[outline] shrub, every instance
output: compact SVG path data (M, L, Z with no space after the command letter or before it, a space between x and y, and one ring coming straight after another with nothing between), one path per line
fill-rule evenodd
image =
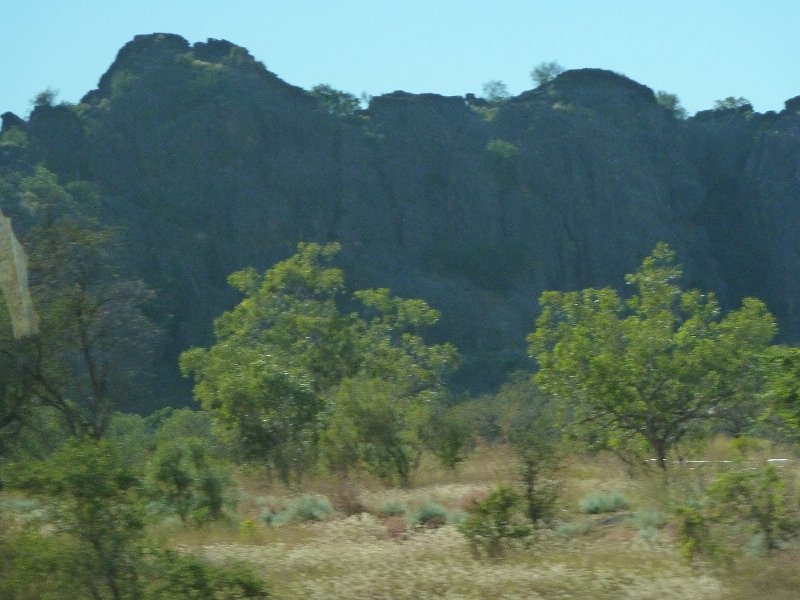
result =
M211 456L211 450L207 443L197 438L188 438L165 443L158 447L151 460L149 467L149 494L153 500L169 506L176 512L183 522L190 520L202 524L222 517L225 506L233 503L233 499L229 493L232 483L229 473L223 469L222 465Z
M152 564L155 575L149 585L145 596L146 600L187 600L201 598L212 600L233 598L250 599L261 599L270 597L267 585L246 568L238 565L215 566L191 555L178 553L173 551L165 551L155 555Z
M395 499L390 499L382 504L379 510L379 515L384 517L401 516L407 513L407 507L402 501Z
M593 514L610 513L629 508L629 504L623 493L618 491L611 492L600 492L594 493L580 501L579 506L580 510L587 514Z
M791 500L793 494L786 489L786 483L773 465L746 471L740 463L732 470L716 477L697 501L677 508L676 512L679 519L679 535L682 556L689 562L702 555L716 561L731 560L743 550L757 550L770 554L779 549L785 540L798 534L798 518L796 506Z
M468 540L473 553L479 556L483 554L490 558L496 558L504 554L510 541L528 536L531 532L531 528L519 510L522 503L522 498L518 493L508 486L500 485L492 491L486 499L480 502L476 502L468 508L468 515L464 522L460 525L459 530Z
M305 495L282 507L266 507L261 514L261 520L268 524L279 526L286 525L295 522L312 522L323 521L333 513L333 508L329 500L321 496Z
M411 521L414 526L421 527L435 528L446 524L448 517L448 512L446 508L435 502L428 501L419 508L413 515Z

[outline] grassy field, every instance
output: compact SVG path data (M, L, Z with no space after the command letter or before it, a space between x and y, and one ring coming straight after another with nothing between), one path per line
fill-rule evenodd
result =
M423 598L589 598L694 599L797 598L800 587L800 554L790 549L770 558L747 555L724 567L701 563L688 566L679 556L676 526L668 506L713 467L686 468L666 481L658 474L637 473L632 478L624 465L610 457L571 457L559 473L560 493L555 523L509 550L502 559L476 559L457 527L470 500L484 497L497 483L515 481L515 460L507 449L483 446L455 471L443 470L432 462L423 462L410 488L385 490L371 480L341 481L322 479L309 482L300 490L265 484L262 478L252 474L240 477L239 525L215 526L198 529L162 526L160 531L176 548L201 553L214 562L243 561L270 582L276 598L418 599ZM265 524L261 517L266 509L278 510L302 495L321 495L331 500L332 511L317 521L291 522L278 526ZM588 514L580 507L587 497L605 494L624 498L626 506L610 513ZM430 502L444 508L447 515L433 526L414 525L415 514ZM714 458L724 459L726 450L722 445L708 450Z

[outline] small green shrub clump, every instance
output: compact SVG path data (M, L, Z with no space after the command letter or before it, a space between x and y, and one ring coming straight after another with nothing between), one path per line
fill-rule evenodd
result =
M406 505L402 501L395 499L389 499L380 506L379 515L383 517L401 516L405 515L408 509Z
M329 500L323 496L305 495L293 501L279 507L266 507L261 514L261 520L268 524L279 526L301 522L316 522L326 520L333 512L333 508Z
M588 514L594 514L611 513L626 509L630 506L623 493L618 491L611 492L598 492L594 493L580 501L579 506L581 512Z
M511 540L527 537L532 530L530 525L521 514L522 497L509 486L501 485L492 491L487 498L468 507L468 515L459 528L460 532L468 539L471 549L476 556L485 555L490 558L498 558L504 554Z
M656 538L659 530L663 529L669 521L669 514L655 510L644 510L634 513L630 518L630 522L639 530L639 535L642 539L650 541Z
M446 508L435 502L428 501L419 508L413 515L411 521L415 527L423 527L434 528L442 526L446 524L448 519L448 512Z

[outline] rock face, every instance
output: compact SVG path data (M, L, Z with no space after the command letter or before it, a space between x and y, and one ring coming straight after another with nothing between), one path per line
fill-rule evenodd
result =
M527 367L524 336L533 329L540 291L623 284L622 275L636 268L658 240L672 244L684 265L688 284L716 290L727 307L749 294L767 300L788 340L800 338L800 241L800 118L791 100L779 115L731 109L705 112L683 122L659 105L650 89L615 73L596 69L568 71L546 84L495 107L471 98L397 92L374 98L368 109L346 117L333 117L309 94L280 80L241 48L219 39L193 45L176 35L138 36L123 48L97 87L76 107L39 107L27 122L29 162L42 161L66 180L81 178L97 183L107 198L105 219L122 227L136 251L125 257L130 267L157 289L170 340L164 355L170 370L180 349L211 341L211 320L237 300L225 284L226 274L250 264L262 269L291 254L298 240L342 242L341 261L352 287L388 287L400 295L422 297L443 312L435 337L453 341L466 357L458 381L472 390L494 385L512 368Z

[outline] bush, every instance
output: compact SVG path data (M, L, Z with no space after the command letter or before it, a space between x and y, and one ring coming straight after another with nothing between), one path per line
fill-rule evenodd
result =
M475 502L467 509L468 515L465 521L460 525L459 530L468 540L473 553L479 556L483 554L490 558L498 558L504 554L508 545L511 540L523 538L531 534L531 526L525 522L525 518L521 513L522 497L510 487L502 485L494 489L486 499L480 502Z
M798 514L792 491L786 489L786 483L774 466L770 465L757 469L745 469L740 463L734 469L715 478L700 498L692 503L678 507L676 511L679 521L679 536L682 556L690 562L701 555L719 562L730 560L745 550L755 550L768 554L778 551L786 540L798 534Z
M148 600L187 600L201 598L211 600L226 600L231 598L252 599L269 598L269 593L266 584L247 569L240 565L220 566L211 565L196 557L171 551L165 551L155 555L152 564L155 575L151 581L144 597Z
M395 499L390 499L382 504L379 510L379 515L384 517L399 516L406 514L407 510L406 506L402 501Z
M333 508L329 500L321 496L305 495L281 507L265 508L261 514L261 520L268 524L279 526L297 522L316 522L326 520L333 512Z
M150 496L155 501L170 506L184 522L191 520L199 524L222 518L225 506L233 503L233 499L229 493L232 483L229 475L211 455L211 450L207 443L197 438L190 438L167 442L157 448L150 462L148 475Z
M419 527L423 527L434 528L439 527L447 523L448 517L448 512L446 508L432 501L428 501L419 508L413 515L411 521L414 526Z
M611 492L600 492L594 493L580 501L579 507L582 512L588 514L596 514L618 512L616 511L628 509L629 504L623 493L618 491Z

